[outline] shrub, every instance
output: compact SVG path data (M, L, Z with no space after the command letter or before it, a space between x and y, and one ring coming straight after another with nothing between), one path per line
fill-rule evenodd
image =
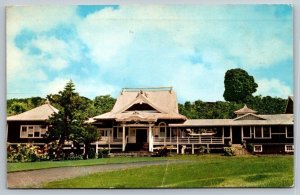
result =
M69 160L82 160L83 159L83 155L79 154L75 154L72 152L64 159Z
M205 146L200 146L199 151L198 149L198 154L202 154L200 155L204 154L206 149Z
M89 160L90 159L92 159L96 157L95 150L94 148L90 148L88 152L87 152Z
M226 156L235 156L235 148L231 147L224 147L224 151Z
M33 146L32 144L28 144L24 145L18 144L16 148L11 147L13 146L8 146L7 149L7 161L10 162L33 162L48 159L48 158L47 154L42 153L43 150L39 149L41 148L37 146Z
M167 157L168 155L168 151L166 147L160 149L159 150L151 155L153 157Z
M247 144L246 147L249 152L253 152L254 148L253 144L251 143L249 144Z
M101 149L100 151L99 149L98 158L105 158L109 157L110 150L108 149Z

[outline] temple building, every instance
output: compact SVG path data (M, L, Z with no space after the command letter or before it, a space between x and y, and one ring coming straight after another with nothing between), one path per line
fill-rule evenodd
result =
M203 147L214 152L223 151L224 147L251 148L252 152L264 154L273 153L294 153L293 106L293 97L289 97L285 114L262 115L253 110L246 105L242 108L234 112L236 117L232 119L188 119L184 115L179 114L176 93L172 87L161 87L157 88L123 88L114 106L111 111L89 119L88 122L96 126L101 134L101 139L93 144L97 154L100 149L108 149L112 152L123 151L146 151L151 152L163 148L167 148L176 153L196 153ZM43 144L45 141L43 137L48 128L46 121L51 114L59 111L48 103L41 106L18 115L7 117L7 121L8 135L7 139L9 144L28 143Z
M93 117L90 122L97 126L102 135L102 139L95 143L97 148L108 148L113 151L114 150L130 151L133 150L147 150L151 152L162 147L166 147L176 151L178 153L183 153L187 151L194 154L202 145L211 150L221 150L226 146L246 147L246 145L251 145L254 153L288 153L294 151L293 138L293 114L284 114L260 115L255 111L246 106L234 112L237 118L231 119L189 119L178 113L178 105L175 91L170 87L168 88L127 88L123 89L111 111L98 116Z

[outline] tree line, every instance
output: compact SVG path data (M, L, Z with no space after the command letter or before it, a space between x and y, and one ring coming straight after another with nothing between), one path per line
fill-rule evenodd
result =
M216 101L218 102L205 102L198 100L193 102L187 101L183 104L179 104L179 112L184 115L188 118L193 119L218 119L235 118L236 116L233 112L242 108L246 104L250 108L257 111L259 115L260 114L281 114L285 112L286 105L288 100L280 98L267 96L263 97L264 96L253 96L255 97L249 98L245 101L240 103L234 102Z
M116 100L116 99L112 97L109 95L99 95L101 96L97 96L93 99L90 99L86 97L82 96L80 96L81 101L84 106L83 110L87 118L102 114L111 110ZM7 102L7 115L9 116L19 114L21 113L32 109L46 103L48 101L47 98L37 97L30 97L28 98L18 98L8 99ZM60 109L61 107L60 105L54 102L52 103L51 103L55 108Z

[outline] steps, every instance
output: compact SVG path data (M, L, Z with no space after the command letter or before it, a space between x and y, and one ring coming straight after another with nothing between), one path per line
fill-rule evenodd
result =
M149 149L149 144L147 143L137 143L131 144L133 143L127 143L125 150L128 151L148 151Z
M244 155L248 155L249 154L247 150L242 146L244 145L238 144L232 144L231 147L234 148L234 152L236 156Z

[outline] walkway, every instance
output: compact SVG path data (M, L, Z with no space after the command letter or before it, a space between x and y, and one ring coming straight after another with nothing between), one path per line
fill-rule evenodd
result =
M37 170L29 171L25 171L9 173L7 175L7 188L41 188L45 182L49 182L59 180L67 179L90 174L98 172L103 172L122 169L132 168L136 168L145 166L156 165L163 165L168 163L172 163L185 162L183 161L152 161L148 162L141 162L131 163L117 164L97 165L89 166L67 167L53 168Z

